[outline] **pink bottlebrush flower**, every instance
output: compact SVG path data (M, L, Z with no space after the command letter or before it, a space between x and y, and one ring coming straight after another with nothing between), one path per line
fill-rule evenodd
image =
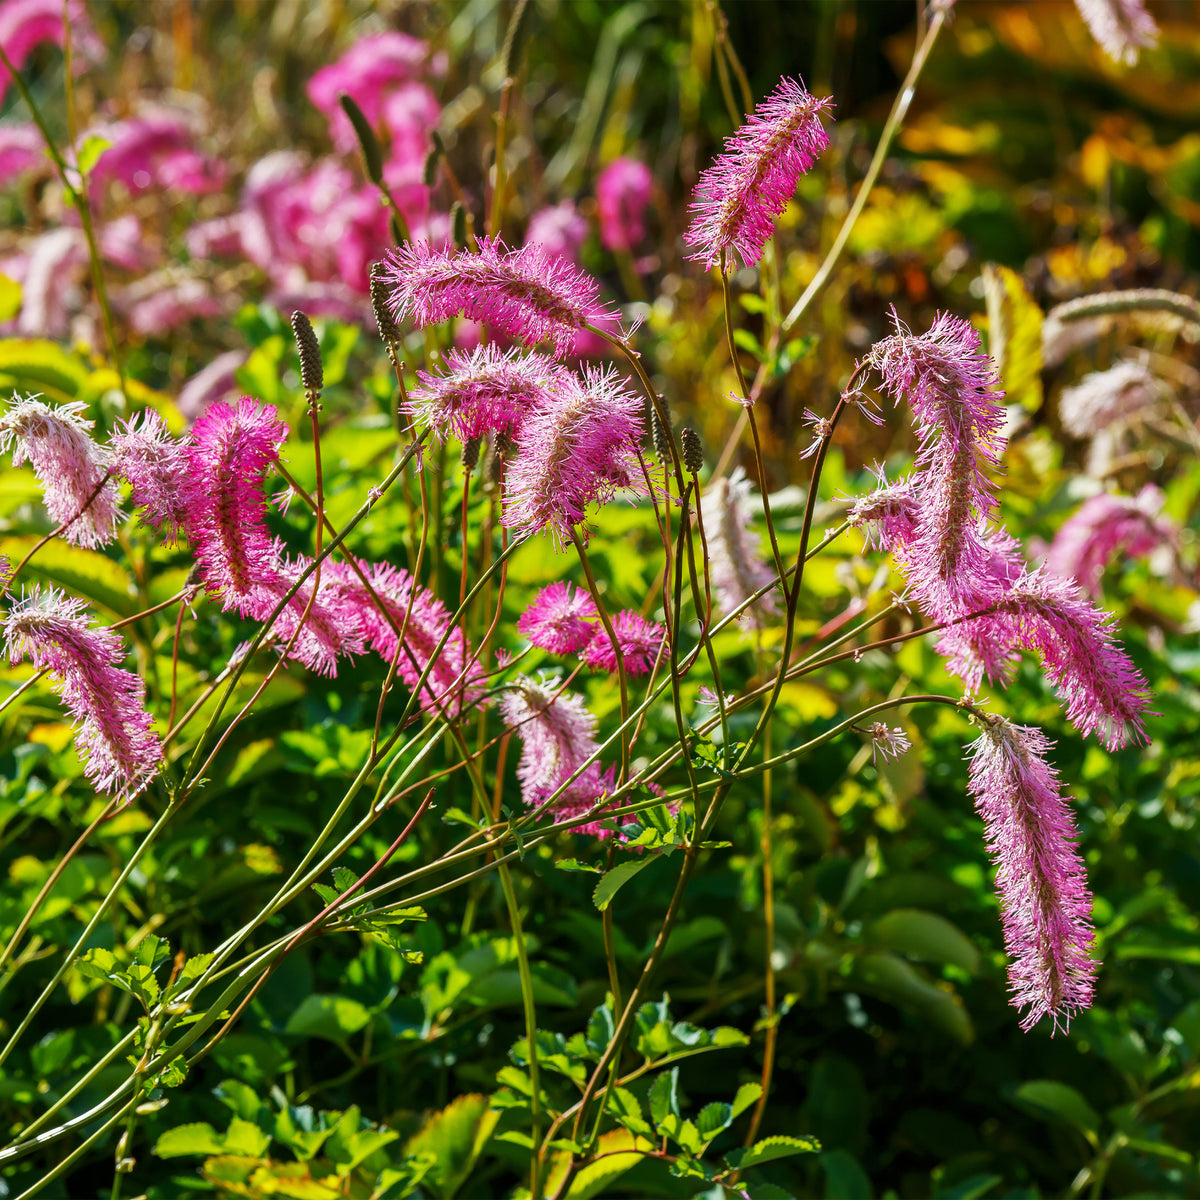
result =
M21 71L35 47L45 43L52 43L60 47L64 44L64 5L57 0L5 0L0 6L0 43L15 70ZM72 37L73 69L78 74L86 70L88 63L103 61L106 49L96 34L81 0L69 0L67 15L70 21ZM5 71L0 77L0 103L4 100L10 82Z
M872 743L872 759L875 763L879 757L885 762L896 759L911 748L911 741L900 727L891 727L882 722L876 722L871 725L869 732Z
M139 279L117 293L115 299L133 331L144 337L161 336L192 320L213 318L222 314L226 306L205 280L185 273L175 268L167 268Z
M740 466L728 477L710 481L701 499L701 513L709 555L711 580L721 611L727 614L736 610L756 592L778 579L777 574L760 556L755 539L750 530L751 518L749 504L752 487ZM778 612L778 597L770 590L740 615L739 620L753 628L764 628L768 618Z
M862 530L867 549L875 549L885 553L894 553L901 550L915 538L919 520L919 499L911 478L905 478L893 484L888 483L882 466L876 466L873 470L880 485L870 493L854 499L846 515L847 522L853 527Z
M147 271L152 261L153 251L137 217L130 212L105 223L98 231L99 250L102 258L132 273L142 273Z
M537 647L558 655L577 653L585 647L598 627L598 615L594 601L588 593L565 582L555 582L542 589L518 620L517 629Z
M134 195L153 189L165 189L192 195L208 195L224 187L226 173L223 164L195 150L195 122L186 114L173 109L153 108L123 120L96 128L88 133L107 139L111 144L98 158L89 176L93 198L108 181L118 180Z
M395 289L391 299L397 320L410 317L420 326L430 325L462 314L528 344L546 340L552 342L559 353L567 353L583 326L613 316L599 304L596 281L568 262L550 257L536 244L510 251L500 242L481 238L477 254L408 244L387 257L388 274Z
M231 350L220 355L185 381L176 398L176 406L186 419L195 422L209 407L218 402L234 399L237 388L236 371L245 363L248 356L245 350Z
M93 423L84 416L88 407L80 401L53 407L31 397L22 400L14 399L0 420L0 453L11 449L14 468L29 460L44 491L44 504L53 521L67 525L62 535L72 545L91 547L103 545L114 537L121 516L118 492L112 481L104 482L109 466L107 452L88 435Z
M1059 414L1064 430L1073 436L1081 438L1092 437L1118 422L1154 406L1159 400L1160 386L1154 375L1141 362L1120 362L1104 371L1090 373L1078 384L1063 391L1059 401Z
M205 587L219 596L224 607L247 617L258 617L261 589L274 587L278 578L278 560L274 540L265 525L264 477L289 431L273 406L262 406L245 396L234 407L220 402L209 407L192 429L192 443L186 449L187 465L184 502L188 535Z
M187 516L185 501L188 458L184 443L171 435L160 415L152 410L146 410L121 424L109 443L113 473L132 484L132 505L143 509L142 522L161 532L167 545L174 545L182 534Z
M84 602L52 589L36 589L13 604L3 623L7 656L13 665L28 659L35 669L49 668L58 678L58 691L78 728L76 744L86 759L85 775L99 791L119 796L126 804L142 791L157 770L163 749L144 706L145 692L140 677L119 667L125 656L124 643L114 631L87 625Z
M411 689L416 687L427 664L433 663L420 695L420 704L424 710L443 709L452 716L479 702L486 684L486 674L473 656L461 628L454 628L440 651L437 646L450 627L450 615L443 603L427 589L418 585L414 591L411 574L388 564L363 564L363 569L374 591L405 637L397 658L397 629L387 620L354 571L347 564L330 564L328 568L341 604L356 611L361 622L366 644L390 663L395 657L398 672Z
M1095 599L1101 593L1101 579L1107 563L1119 552L1127 558L1141 557L1164 545L1171 545L1175 538L1175 527L1168 521L1157 517L1165 501L1164 493L1150 483L1134 498L1104 493L1091 497L1064 524L1055 536L1046 558L1046 569L1055 575L1074 579Z
M639 161L623 157L612 161L598 176L595 188L601 240L606 249L622 252L632 252L646 237L645 212L653 191L653 177L648 167Z
M799 82L784 78L773 94L760 104L742 127L725 140L725 152L701 174L690 205L691 221L684 240L694 250L688 257L710 268L736 252L747 266L756 264L766 242L774 231L774 219L784 211L795 190L800 175L808 171L830 141L820 120L832 107L831 99L814 99Z
M635 611L625 610L618 613L611 619L626 673L634 676L647 674L657 660L664 641L665 631L661 624L647 620ZM595 628L581 655L585 664L593 669L615 672L617 668L616 651L606 629L601 624Z
M578 212L574 203L568 199L554 206L541 209L530 218L525 239L525 245L537 245L551 258L561 259L578 266L582 247L588 232L587 222Z
M996 888L1000 899L1012 1005L1026 1011L1020 1026L1027 1031L1047 1015L1057 1030L1092 1002L1096 964L1090 953L1094 938L1091 920L1091 902L1074 822L1055 771L1046 759L1053 746L1040 730L1014 724L998 716L987 716L980 737L970 746L969 789L984 824L989 851L997 867Z
M978 333L966 322L942 312L926 334L912 335L892 312L897 333L876 344L870 356L882 374L884 387L895 400L906 400L911 406L920 444L913 484L920 502L916 534L899 555L921 606L939 621L982 606L993 582L988 573L988 519L995 507L995 487L985 470L997 467L1004 416L993 363L981 350Z
M1153 18L1146 10L1143 0L1075 0L1076 6L1093 37L1112 60L1131 66L1137 63L1141 49L1157 46L1159 30Z
M409 81L401 84L384 99L382 109L383 122L390 135L388 161L394 171L410 166L423 175L424 162L433 145L432 134L437 128L442 114L441 106L431 89L425 83Z
M82 293L79 286L85 274L88 262L88 253L83 233L76 228L64 227L40 235L32 241L22 275L22 306L16 322L16 333L29 338L63 337L69 333L72 313L82 308Z
M544 404L528 415L517 437L516 455L506 475L503 524L530 535L548 528L558 543L569 540L573 529L584 522L589 505L606 503L619 488L635 487L638 474L636 447L643 434L643 404L614 371L586 367L582 376L564 370Z
M532 408L549 401L549 393L564 370L551 359L536 353L523 354L516 349L505 352L492 342L469 353L453 350L447 354L444 373L418 371L418 385L410 391L408 411L412 419L431 427L441 440L451 434L463 441L495 432L516 433Z
M0 124L0 187L6 187L26 172L39 165L47 163L45 144L36 126L32 123Z
M588 711L581 696L559 691L552 679L535 680L521 675L499 703L503 720L522 739L523 747L517 771L524 803L531 808L538 807L554 796L552 808L557 816L570 817L584 812L602 798L611 782L602 772L598 761L592 761L572 783L566 784L568 779L598 752L595 717Z

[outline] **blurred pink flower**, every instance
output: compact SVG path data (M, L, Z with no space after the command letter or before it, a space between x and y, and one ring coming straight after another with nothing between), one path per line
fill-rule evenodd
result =
M61 48L64 43L64 5L61 0L5 0L0 5L0 43L14 68L20 72L35 47L45 43L53 43ZM105 55L105 49L91 24L82 0L68 0L67 12L71 25L74 72L79 74L86 70L89 62L101 62ZM0 103L4 100L10 81L6 71L0 74Z
M247 351L233 350L224 353L193 375L185 382L176 399L176 405L183 416L194 423L213 403L228 400L237 389L236 372L246 361Z
M16 333L26 337L47 338L63 337L69 332L71 316L83 303L80 287L88 262L86 242L80 230L70 227L62 227L37 236L27 248L28 254L22 271L8 271L22 286L22 305L15 324Z
M192 122L179 113L168 109L150 109L138 115L90 130L88 134L106 138L113 144L98 157L90 175L93 200L105 183L118 179L135 195L156 188L202 196L222 189L227 175L223 164L202 154L194 148L195 135Z
M517 629L537 647L558 655L578 652L585 647L598 627L598 614L593 600L587 592L561 580L542 589L518 620Z
M778 579L777 572L760 557L757 538L752 531L752 512L750 506L752 486L739 466L729 476L710 481L701 498L701 512L710 561L711 581L721 612L732 613L756 592ZM778 611L778 599L775 591L769 591L740 615L739 620L753 628L763 628L767 618Z
M384 99L382 107L383 122L389 133L388 158L390 164L411 166L422 172L426 158L432 147L432 133L437 127L441 118L441 106L431 89L424 82L408 81L401 84Z
M227 307L213 292L207 282L173 268L167 268L136 281L114 297L133 331L143 336L160 336L193 319L217 317Z
M1059 402L1059 414L1064 430L1073 436L1081 438L1092 437L1114 424L1158 403L1160 395L1160 383L1143 363L1124 360L1103 371L1089 373L1080 383L1063 390Z
M48 668L58 679L58 690L78 727L76 744L86 760L85 775L99 791L120 797L127 804L144 789L157 770L163 748L144 707L145 689L140 677L120 667L125 657L125 646L118 634L106 628L90 627L84 614L85 602L52 589L34 591L13 604L4 622L6 652L12 665L28 659L35 669Z
M1147 12L1143 0L1075 0L1076 6L1093 37L1112 60L1131 66L1137 63L1141 49L1157 46L1159 30L1152 16Z
M586 238L588 229L587 224L572 201L564 200L560 204L538 210L529 220L524 245L539 245L548 256L579 265L581 249Z
M7 187L27 171L39 165L49 165L44 142L34 123L18 122L0 125L0 188Z
M637 160L623 157L613 160L599 175L595 188L601 240L606 249L623 252L632 252L646 237L645 211L652 195L653 179L649 167Z
M141 272L147 270L152 260L152 250L136 216L128 212L102 225L98 232L100 254L105 260L131 272Z

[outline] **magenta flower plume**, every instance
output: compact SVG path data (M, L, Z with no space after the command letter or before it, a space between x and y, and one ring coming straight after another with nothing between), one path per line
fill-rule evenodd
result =
M1121 362L1103 371L1089 373L1078 385L1064 389L1059 401L1059 416L1064 429L1073 436L1081 438L1092 437L1113 425L1155 405L1159 402L1160 384L1145 365L1135 362Z
M559 543L570 539L572 530L584 521L589 505L606 503L619 488L634 486L637 473L636 447L643 434L643 404L614 371L586 367L582 377L564 370L543 406L530 413L517 437L517 453L507 472L503 523L526 534L549 529Z
M919 523L919 498L911 478L905 478L893 484L888 483L882 467L878 466L873 470L880 485L870 493L854 499L846 515L847 523L863 532L866 548L888 553L898 553L914 539Z
M988 847L997 868L996 887L1000 899L1012 1005L1026 1011L1020 1025L1027 1030L1048 1015L1057 1029L1067 1027L1071 1018L1092 1003L1096 964L1090 954L1093 941L1090 894L1077 845L1075 825L1055 771L1046 759L1053 745L1040 731L993 716L985 717L983 731L970 748L969 789L984 823Z
M1065 578L1074 578L1093 599L1100 596L1103 572L1108 562L1119 552L1128 558L1145 556L1161 546L1174 544L1176 531L1170 522L1158 516L1165 500L1164 494L1152 484L1147 484L1135 498L1104 493L1091 497L1058 531L1049 549L1046 560L1047 571Z
M73 545L95 548L113 539L121 516L116 486L105 478L109 465L107 453L88 433L94 423L84 417L88 407L80 401L54 407L32 398L14 399L0 420L0 452L11 451L14 468L28 460L42 486L45 506L52 519L66 526L62 536Z
M920 443L913 483L920 496L917 529L898 557L923 608L940 621L981 606L994 589L988 570L988 520L995 506L995 488L985 471L997 468L1003 417L994 366L981 349L978 333L967 322L942 312L927 333L918 336L911 334L892 312L897 332L875 345L870 356L882 374L884 386L894 399L910 403Z
M493 343L467 353L453 349L446 355L446 370L442 373L418 371L418 385L410 391L408 410L413 419L431 427L440 439L451 434L463 441L493 432L516 433L530 409L548 400L548 392L564 369L550 359L537 353L522 354L519 350L503 351Z
M427 589L418 585L415 590L409 572L384 564L362 564L365 575L396 627L388 620L355 572L346 564L329 564L328 569L337 592L337 606L356 612L367 644L388 662L397 661L397 671L410 688L416 688L427 665L433 662L418 699L423 709L443 709L452 716L479 701L486 685L486 674L472 654L461 629L455 627L440 650L439 644L450 628L450 615L443 603ZM398 642L398 630L403 632L403 645Z
M683 238L693 251L688 257L711 268L736 251L746 265L755 265L774 230L775 219L784 211L801 175L807 171L830 141L820 119L833 107L831 99L815 99L796 81L786 78L733 135L725 139L725 151L701 175L690 206L691 222Z
M736 610L756 592L778 579L778 575L760 557L751 527L750 498L752 487L740 466L730 476L711 481L704 492L701 502L701 513L709 555L711 579L722 611L727 614ZM767 592L738 618L753 628L762 628L768 617L778 612L778 600L775 592Z
M646 675L652 668L659 655L665 635L664 627L660 624L647 620L635 611L626 610L617 613L612 619L613 628L626 672L631 675ZM612 672L617 670L616 650L606 629L601 626L595 630L582 655L585 664L592 668Z
M504 722L520 736L523 746L517 773L525 805L534 809L553 797L552 810L561 817L576 816L596 804L612 784L596 760L583 765L598 752L595 717L587 710L582 696L558 691L552 678L538 680L520 675L513 690L505 694L499 703ZM579 777L567 784L572 775L581 770Z
M536 243L510 252L500 240L480 239L478 253L435 248L427 244L408 244L388 257L387 272L393 285L392 304L397 320L410 317L420 326L430 325L460 314L487 324L527 344L549 340L560 354L569 352L583 326L611 319L615 315L600 304L597 282L566 260L550 256Z
M167 545L174 545L182 534L186 519L185 492L188 463L184 442L172 436L158 413L148 409L123 423L109 441L113 473L132 484L132 501L135 507L142 508L142 522L163 533Z
M48 668L58 679L58 690L77 727L76 744L86 759L85 775L100 791L120 797L126 804L142 791L156 772L163 751L144 704L144 685L138 676L118 666L126 656L122 640L113 630L88 626L84 602L52 589L36 589L13 605L4 621L5 646L9 660L14 665L28 659L36 669Z
M585 647L598 627L598 615L595 604L588 593L565 582L556 582L542 589L517 621L518 632L529 639L533 645L557 655L576 653Z
M1137 63L1141 49L1154 47L1158 42L1159 30L1153 18L1146 10L1143 0L1075 0L1076 6L1096 41L1111 59L1131 66Z
M278 582L278 557L274 541L265 524L266 500L264 490L264 476L287 435L287 425L279 419L273 406L262 406L245 396L233 407L224 403L212 404L192 429L192 444L186 448L187 463L185 501L187 533L206 588L221 597L224 608L237 610L241 615L261 619L262 588L274 589Z

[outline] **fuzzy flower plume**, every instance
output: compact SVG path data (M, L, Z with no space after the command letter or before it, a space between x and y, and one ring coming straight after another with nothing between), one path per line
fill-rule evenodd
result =
M192 443L186 450L187 462L185 502L189 539L207 589L220 595L224 606L248 617L260 617L264 587L270 592L278 582L278 557L274 541L265 524L264 476L287 435L287 425L279 419L274 406L262 406L245 396L234 406L223 403L212 404L192 429Z
M1020 1025L1027 1030L1048 1015L1057 1029L1092 1002L1096 965L1090 954L1093 941L1091 903L1074 822L1053 767L1046 761L1053 744L1037 729L1013 724L1000 717L987 717L981 735L970 748L969 789L984 823L990 853L997 867L996 886L1000 898L1012 1004L1026 1012Z
M646 237L645 212L653 191L653 177L648 167L639 161L623 157L612 161L601 173L596 182L596 200L602 245L611 250L628 252L634 250Z
M58 691L78 728L76 743L86 759L85 774L100 791L120 797L126 804L142 791L157 770L162 748L144 704L144 686L138 676L119 667L126 654L121 638L112 630L88 626L84 602L52 589L32 591L13 605L4 621L5 647L11 664L29 660L36 669L48 668L59 678Z
M410 688L416 688L427 665L433 662L419 698L423 710L441 708L453 715L478 702L487 683L484 671L472 655L461 628L453 628L443 647L437 648L450 627L450 615L443 603L425 587L414 586L410 573L386 563L361 565L377 597L393 620L389 621L357 575L347 564L337 563L326 566L337 593L336 607L357 614L368 646L389 662L396 660L398 673ZM398 631L403 633L403 644L399 642Z
M1092 437L1111 426L1155 405L1159 398L1159 386L1153 374L1142 363L1122 361L1106 370L1089 374L1078 384L1063 391L1059 403L1059 414L1064 430L1076 438Z
M79 401L53 407L31 397L13 401L0 420L0 453L11 449L14 468L28 460L43 488L45 508L56 522L67 526L62 536L73 545L88 547L101 546L113 538L120 518L119 497L114 483L104 480L109 466L107 453L88 433L94 423L85 417L86 405Z
M613 628L626 672L631 675L643 675L649 672L657 659L664 640L665 631L662 625L645 619L635 611L626 610L618 613L612 618ZM617 657L613 642L606 630L601 626L595 630L582 655L584 662L591 668L613 672L617 671Z
M171 435L160 415L152 410L146 410L121 424L109 443L114 474L127 480L132 486L132 503L143 510L141 521L162 533L168 545L175 545L182 533L186 519L184 499L188 464L184 443Z
M756 108L745 124L725 141L725 151L701 175L690 206L691 221L684 240L694 250L688 257L709 267L719 264L723 253L736 252L747 266L755 264L774 229L775 219L784 211L800 179L830 142L820 118L832 108L832 100L811 97L800 82L784 78L776 90Z
M537 647L557 655L572 654L581 650L588 644L598 627L598 615L594 602L588 593L565 582L556 582L542 589L518 620L517 629Z
M559 354L568 353L584 326L612 319L614 315L600 304L598 284L567 260L550 256L536 242L510 252L499 240L480 239L478 253L435 248L427 244L409 244L388 256L387 275L394 288L391 302L397 320L411 317L418 326L430 325L462 314L526 343L551 342Z
M451 434L464 442L491 433L516 433L530 410L543 402L563 369L552 360L538 353L522 354L519 350L503 351L493 343L467 352L452 350L446 355L446 370L442 373L418 371L418 385L410 391L409 414L416 420L431 427L441 439Z
M1130 558L1145 556L1161 546L1174 544L1176 531L1170 522L1158 516L1166 497L1157 487L1148 483L1135 498L1103 493L1090 497L1059 530L1050 546L1046 561L1047 570L1056 575L1075 579L1086 592L1096 599L1100 596L1102 575L1108 562L1118 553Z
M590 763L572 783L565 783L598 750L596 719L587 709L581 695L558 691L553 678L538 680L520 675L513 690L505 694L500 703L503 720L522 739L523 747L517 773L526 806L536 808L554 796L552 808L556 815L569 818L587 810L600 800L611 783L611 773L603 774L597 760ZM594 831L589 827L582 827L579 832Z
M927 333L913 336L893 313L896 333L874 346L872 359L881 372L885 389L896 401L905 400L911 407L920 445L916 463L920 499L916 533L898 555L918 600L929 614L940 620L979 606L994 592L988 570L988 519L995 506L995 487L985 472L997 468L1004 415L993 364L981 351L978 333L965 321L942 312Z
M589 505L606 503L618 489L634 486L637 475L636 447L643 434L643 404L614 371L587 367L582 376L564 371L544 404L529 414L517 438L516 455L508 470L503 521L506 526L529 534L549 529L559 544L569 540L573 529L584 521Z
M740 466L729 476L710 482L701 500L701 512L710 560L711 576L721 610L726 613L733 612L753 594L777 579L775 572L761 559L750 526L749 499L752 487ZM754 628L762 628L768 617L778 612L778 600L775 592L767 592L738 618Z
M1158 42L1159 30L1153 18L1146 10L1143 0L1075 0L1076 6L1095 40L1112 60L1131 66L1137 63L1141 49L1154 47Z
M852 527L862 530L867 549L873 548L886 553L894 553L910 543L915 536L918 525L919 507L918 493L909 477L892 484L888 483L882 467L873 468L879 486L866 495L854 498L845 518Z

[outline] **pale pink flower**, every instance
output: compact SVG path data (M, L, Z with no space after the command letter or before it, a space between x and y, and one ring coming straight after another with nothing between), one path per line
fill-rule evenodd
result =
M1141 363L1126 360L1100 372L1089 373L1078 385L1064 389L1059 401L1059 414L1064 430L1073 436L1081 438L1092 437L1111 426L1158 403L1160 387L1154 375Z
M709 555L711 580L721 611L727 614L736 610L755 593L778 579L777 573L760 557L757 539L751 531L750 499L752 486L739 466L728 476L709 482L701 499L701 513ZM739 615L739 620L753 628L764 628L768 618L778 613L778 600L774 591L769 591Z
M565 200L556 205L538 210L530 219L525 238L525 245L539 245L549 257L563 259L575 265L579 264L580 252L588 232L587 223L577 210L573 201Z
M684 240L694 250L688 257L711 267L736 253L746 265L755 265L774 230L774 221L785 209L801 177L830 142L820 120L832 107L831 99L814 99L799 82L784 77L774 93L760 104L742 127L725 140L725 152L701 174L690 207L691 221Z
M882 722L876 722L871 725L869 732L872 743L872 759L875 763L880 757L885 762L896 759L911 748L911 741L901 727L890 727Z
M29 246L29 253L19 280L22 285L22 306L16 322L16 331L19 335L32 338L63 337L69 333L71 314L81 308L83 296L80 287L88 262L86 242L80 230L70 227L61 227L37 236Z
M614 371L585 367L582 377L564 370L543 405L529 413L517 436L516 454L506 473L503 524L527 534L548 529L559 543L569 540L572 530L584 522L590 505L606 503L619 489L634 487L639 476L635 449L643 434L643 404Z
M265 526L266 500L263 481L289 431L272 405L261 406L245 396L234 407L220 402L211 406L193 427L191 444L186 448L187 465L184 502L188 535L205 587L220 597L223 606L247 617L259 617L262 588L272 589L278 581L279 565L274 539Z
M880 485L868 494L854 498L846 515L847 522L853 527L862 530L866 548L888 553L897 553L915 538L919 520L919 498L910 476L892 484L888 483L882 465L872 469Z
M1076 6L1093 37L1111 59L1131 66L1137 63L1141 49L1157 46L1159 30L1153 18L1146 10L1143 0L1075 0Z
M113 538L121 516L119 495L112 481L104 482L109 465L107 452L88 434L94 423L85 417L87 405L79 401L53 407L31 397L13 401L0 420L0 453L11 449L14 468L28 460L43 488L45 508L56 523L68 525L61 536L72 545L91 547L101 546Z
M1104 492L1090 498L1063 525L1056 534L1046 557L1046 568L1054 574L1074 579L1095 599L1101 594L1101 580L1106 565L1119 552L1126 558L1142 557L1163 545L1171 545L1175 539L1175 528L1169 521L1158 517L1165 501L1164 493L1152 484L1146 484L1135 499Z
M35 669L48 668L58 679L58 690L77 727L76 744L86 760L85 774L98 790L120 797L126 804L141 792L156 772L162 751L151 718L144 708L145 691L141 678L118 665L125 659L125 647L119 636L109 629L88 626L84 602L52 589L36 589L13 604L4 622L6 652L12 665L28 659Z
M172 267L143 277L117 292L114 298L118 307L123 311L131 329L143 337L161 336L192 320L213 318L222 314L226 306L205 280Z
M20 122L0 125L0 187L7 187L20 176L35 167L47 164L45 144L38 129L33 123Z
M645 212L653 191L653 177L648 167L637 160L621 157L608 164L598 177L595 189L601 241L607 249L622 252L632 252L646 237Z
M109 441L113 473L132 484L132 504L143 509L142 522L161 532L167 545L174 545L182 534L186 519L185 495L188 458L183 441L171 435L160 415L152 410L146 410L121 424Z
M627 674L635 676L647 674L658 658L665 638L665 630L661 624L647 620L633 610L624 610L612 617L612 625L620 651L621 660ZM612 640L603 625L597 625L581 656L586 665L594 669L616 672L617 668L617 655Z
M518 620L517 629L537 647L558 655L576 653L585 647L598 627L598 615L594 601L588 593L565 582L555 582L542 589Z
M98 232L99 249L102 257L129 272L136 273L147 271L154 258L154 251L136 216L131 213L126 213L102 225Z
M490 433L516 433L533 407L548 402L550 393L564 370L552 360L537 353L522 354L517 348L506 352L491 342L468 353L452 349L447 355L443 373L419 371L417 386L410 391L408 409L411 418L432 428L441 440L451 435L465 441Z
M387 257L388 275L393 286L392 303L397 320L409 318L422 327L462 314L528 344L546 340L552 342L559 353L568 352L582 327L612 315L599 304L597 283L582 271L561 259L552 258L534 244L509 252L501 242L481 238L478 253L438 249L421 245L407 245Z
M1020 1025L1027 1030L1048 1015L1056 1030L1092 1003L1096 964L1090 955L1094 938L1091 917L1091 903L1075 825L1054 768L1046 761L1053 744L1038 729L1013 724L1001 717L986 716L980 736L970 747L969 788L984 824L988 847L997 868L996 887L1000 900L1012 1004L1026 1011Z
M23 68L33 50L41 44L50 43L62 47L64 43L64 5L58 0L5 0L0 5L0 42L17 72ZM69 0L67 12L71 25L74 68L76 75L86 70L89 62L101 62L105 55L105 47L96 34L81 0ZM10 82L6 71L0 74L0 103L5 98Z
M520 676L499 703L504 722L520 736L523 746L517 773L525 805L534 809L553 797L552 810L561 817L577 816L598 802L611 784L596 760L583 768L583 764L598 752L595 717L587 710L583 697L558 690L553 680ZM582 767L582 773L572 783L565 782Z

